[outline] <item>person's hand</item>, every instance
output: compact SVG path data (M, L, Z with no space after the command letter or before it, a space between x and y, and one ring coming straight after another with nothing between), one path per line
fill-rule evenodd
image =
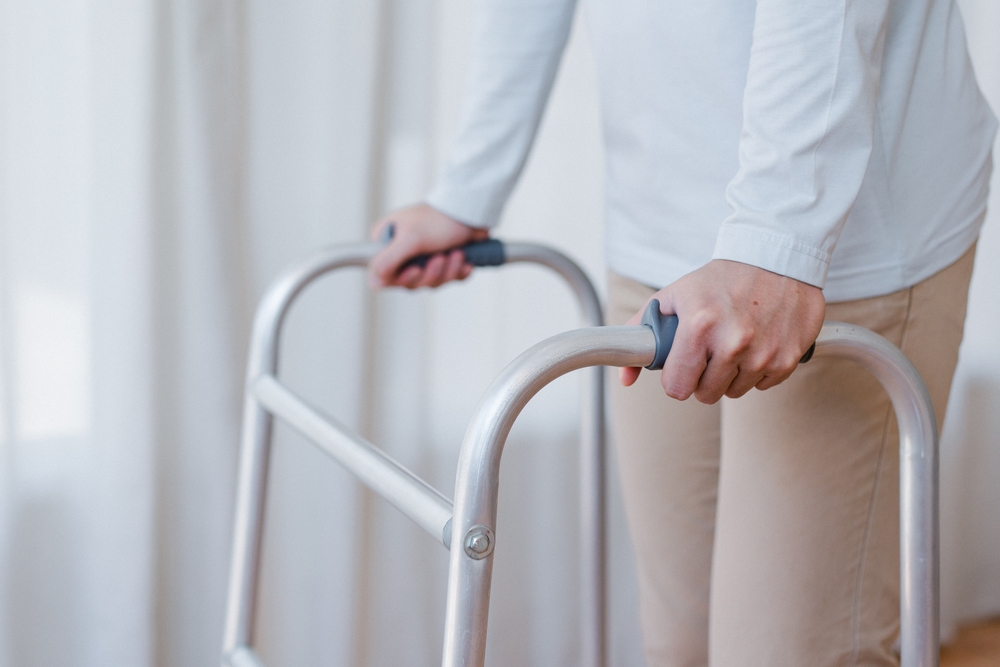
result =
M673 345L661 373L661 383L666 394L678 400L685 400L693 394L700 402L711 404L726 396L737 399L752 388L767 389L783 381L793 372L801 358L818 336L825 314L825 301L820 288L749 265L725 260L714 260L661 290L651 298L659 299L662 313L678 315L678 326ZM638 377L640 368L623 368L620 372L621 383L629 387ZM641 311L629 320L629 324L639 324Z
M435 287L453 280L464 280L471 272L473 267L465 261L464 254L459 250L451 250L459 246L488 238L488 230L465 225L428 205L420 203L398 210L377 221L371 235L373 240L380 240L388 226L393 225L392 241L369 262L369 282L374 287L400 286L412 289L420 287ZM424 267L413 265L402 268L407 261L417 256L428 254L432 255Z

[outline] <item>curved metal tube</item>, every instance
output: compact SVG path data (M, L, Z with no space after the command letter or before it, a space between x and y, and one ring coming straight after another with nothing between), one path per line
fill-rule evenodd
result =
M364 267L384 247L379 243L370 242L333 246L319 251L287 270L271 284L258 306L255 316L248 357L234 524L234 533L222 657L234 655L252 655L252 651L239 653L238 649L250 645L266 482L273 417L253 393L259 378L277 376L277 357L282 326L292 302L313 281L324 274L343 267ZM566 279L579 302L587 323L597 325L601 323L600 304L589 280L573 262L556 251L532 244L511 243L507 246L508 262L531 262L547 266ZM599 457L603 462L603 397L601 376L595 373L585 392L585 415L593 413L584 439L585 459ZM595 572L603 591L603 527L597 536L588 534L589 544L586 551L600 546L602 552L585 563L585 572L594 572L594 562L600 568ZM590 491L588 507L584 511L584 519L603 514L603 485L598 485ZM603 647L603 628L596 641ZM593 484L585 477L581 487ZM603 463L598 468L603 479ZM603 604L603 596L596 601Z
M587 369L582 388L582 428L580 446L580 512L581 622L581 667L604 667L607 659L607 601L606 578L607 565L606 495L606 444L604 366L594 366ZM599 300L591 282L578 266L565 256L547 247L524 243L505 243L507 262L530 262L546 266L560 275L572 289L583 310L584 320L589 326L598 327L604 324Z
M378 244L367 243L333 247L316 253L286 272L271 285L256 310L247 363L247 389L244 401L234 523L234 532L222 656L227 656L239 647L249 644L253 619L252 608L255 597L267 469L273 422L272 416L257 400L250 389L259 376L276 374L278 345L281 328L292 300L314 279L327 272L345 266L364 266L379 249Z
M881 383L889 396L896 414L900 438L900 467L901 667L936 667L939 663L939 590L938 463L938 427L930 395L918 372L900 350L879 335L858 326L829 321L824 326L817 342L816 355L839 357L859 362Z
M495 532L500 459L503 447L512 424L528 401L543 387L558 377L573 370L598 365L629 366L648 366L655 353L655 341L651 330L645 327L601 327L576 330L557 335L532 347L507 366L491 385L478 405L466 433L459 459L456 480L443 661L445 667L482 667L485 657L487 621L493 558L473 559L463 549L466 537L475 526L482 525Z
M443 667L480 667L484 665L493 551L486 558L472 559L462 548L467 535L485 525L495 537L500 460L509 429L525 405L543 386L569 371L595 365L646 367L655 357L656 345L652 330L644 326L587 328L557 335L534 346L508 365L483 396L465 435L456 480ZM884 385L898 416L901 452L901 625L902 667L931 667L937 665L938 650L936 449L937 435L933 406L919 374L901 352L878 335L859 327L838 323L825 323L817 342L816 354L850 359L861 363Z

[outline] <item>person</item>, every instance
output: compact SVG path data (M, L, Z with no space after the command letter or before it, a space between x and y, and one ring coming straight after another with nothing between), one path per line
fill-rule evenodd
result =
M984 217L996 122L976 85L954 0L702 0L694 2L587 0L586 12L597 64L606 155L606 253L609 270L608 318L611 324L635 323L651 297L680 318L675 343L660 376L623 368L613 396L613 428L638 572L644 649L648 666L783 666L898 665L898 457L891 406L875 380L849 362L821 358L795 369L827 317L868 327L902 348L927 381L941 423L962 333L976 237ZM575 0L479 0L463 121L439 181L424 202L392 213L376 223L374 236L394 224L395 238L369 265L375 286L431 287L466 277L471 270L455 247L488 236L528 156L574 15ZM434 254L424 268L403 264L424 252Z

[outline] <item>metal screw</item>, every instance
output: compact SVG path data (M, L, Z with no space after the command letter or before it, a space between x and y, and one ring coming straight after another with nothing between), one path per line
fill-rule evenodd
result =
M480 525L476 525L471 527L467 533L464 541L464 545L466 553L470 558L477 560L485 559L492 553L495 540L495 537L492 530L486 526Z
M479 555L483 553L489 548L489 540L485 534L480 533L470 537L470 549Z

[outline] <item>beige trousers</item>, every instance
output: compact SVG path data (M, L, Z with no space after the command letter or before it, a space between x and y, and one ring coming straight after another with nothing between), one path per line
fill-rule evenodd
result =
M803 365L782 385L711 406L666 398L659 384L659 374L645 371L633 388L612 383L613 430L639 577L641 616L647 667L820 667L899 664L893 649L899 628L898 499L898 440L890 404L879 384L858 365L842 360L820 358ZM871 328L901 348L927 381L940 425L944 413L963 329L975 245L953 265L911 288L876 298L828 304L826 318ZM622 324L642 307L655 290L614 274L610 275L608 323Z

